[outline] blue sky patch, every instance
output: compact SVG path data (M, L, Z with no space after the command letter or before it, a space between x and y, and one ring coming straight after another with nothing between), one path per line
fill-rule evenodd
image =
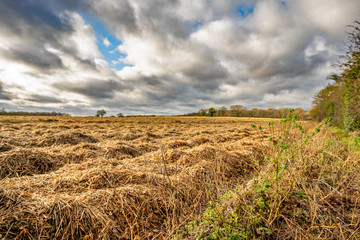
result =
M241 5L243 6L239 6L237 9L238 16L242 17L246 17L251 14L252 14L254 10L254 6L252 5L253 6Z
M121 62L121 59L127 56L126 54L119 52L116 48L123 43L122 41L115 37L108 29L104 23L100 21L97 17L88 13L84 13L80 15L84 18L85 23L91 25L96 35L97 42L97 47L104 57L104 59L108 62L110 67L117 70L121 70L126 66L133 66L128 64ZM109 40L110 45L106 46L105 47L104 40L105 39Z
M198 31L199 28L204 24L202 20L197 20L199 21L188 21L184 22L184 25L188 34L191 34L197 31Z

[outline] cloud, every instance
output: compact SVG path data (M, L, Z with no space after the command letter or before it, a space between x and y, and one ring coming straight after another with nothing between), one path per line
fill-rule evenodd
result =
M0 100L11 100L10 96L10 92L9 94L8 92L4 90L3 86L0 81Z
M111 44L107 38L104 38L103 40L103 44L107 47L109 47Z
M46 43L50 42L59 48L62 38L73 31L72 27L66 20L61 18L49 10L44 8L40 5L34 4L28 1L14 0L5 0L0 2L0 23L1 35L6 46L12 42L23 43Z
M137 24L137 19L135 15L135 11L134 6L131 5L129 1L125 0L110 1L106 0L88 0L87 3L89 9L109 26L111 31L115 33L119 37L121 37L123 31L137 33L140 31Z
M24 99L27 101L29 101L39 103L63 103L63 101L55 97L43 95L37 94L32 94L26 98Z
M50 52L41 46L36 47L32 46L32 47L28 49L23 46L9 49L5 52L2 52L3 56L7 56L9 58L14 61L18 61L23 63L40 69L41 70L47 70L51 69L64 68L63 62L60 57L55 54Z
M74 83L70 82L54 83L54 87L60 90L74 93L82 95L94 100L108 99L113 98L116 91L122 91L126 90L124 86L120 83L114 80L109 80L91 79L86 81L80 82L76 82Z
M289 1L289 5L295 10L301 12L306 20L311 24L313 28L320 30L332 37L334 37L337 42L344 32L344 27L352 23L355 19L359 17L359 13L360 5L359 1L353 0L346 1L338 0L327 1L325 0L314 1L308 0L304 0L300 1Z
M275 0L237 1L206 0L190 1L150 0L146 1L134 0L87 0L75 1L35 0L31 1L5 0L0 2L0 64L3 68L0 75L7 92L0 88L0 96L15 105L20 102L29 108L52 107L67 110L74 114L90 114L99 107L106 108L108 112L131 114L143 113L179 114L213 106L240 104L250 107L277 107L288 106L310 108L313 94L327 84L326 76L330 74L336 61L344 36L345 26L357 18L360 1L354 0L343 1L337 0L329 2L322 0L316 2L308 0L279 1ZM110 61L126 66L119 70L112 69L98 48L102 46L120 52L121 58ZM118 46L112 46L107 35L97 30L85 20L87 16L91 16L104 24L109 32L122 43ZM81 106L82 110L77 113L77 106Z
M83 20L78 13L69 11L59 12L54 12L50 9L45 8L46 4L38 4L27 1L14 0L14 1L5 0L0 2L0 37L1 45L0 50L3 56L36 67L49 70L53 68L61 68L65 66L63 56L65 55L83 63L88 63L93 61L94 57L102 57L96 45L96 40L93 30L90 26L85 24Z

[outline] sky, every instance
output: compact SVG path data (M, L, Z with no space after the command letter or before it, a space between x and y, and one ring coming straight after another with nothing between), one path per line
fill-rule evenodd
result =
M327 76L337 71L336 64L345 47L346 37L346 27L360 17L360 0L354 0L162 0L0 0L0 106L9 111L55 111L80 116L94 115L98 109L105 109L108 115L122 113L126 115L148 114L171 115L196 112L200 109L240 104L248 108L276 108L289 107L310 109L314 95L329 83Z

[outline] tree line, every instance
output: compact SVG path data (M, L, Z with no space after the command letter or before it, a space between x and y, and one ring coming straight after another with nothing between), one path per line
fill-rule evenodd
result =
M285 108L275 109L271 108L267 109L263 109L253 108L248 110L244 106L240 105L233 105L228 109L227 107L223 106L217 109L211 106L209 109L201 109L196 113L189 114L187 115L198 116L221 117L250 117L271 118L281 118L285 116L289 110L289 108ZM294 113L299 117L306 117L304 109L299 108L295 108Z
M9 115L26 116L71 116L70 114L66 113L54 112L56 111L48 112L36 112L18 111L6 111L5 108L2 108L0 112L0 115Z
M313 102L314 106L308 113L316 120L321 120L327 117L332 117L334 124L347 131L360 130L360 21L355 21L353 25L348 26L349 31L347 32L348 38L346 44L346 48L343 55L340 58L340 63L338 65L339 72L328 77L333 81L329 84L316 95Z

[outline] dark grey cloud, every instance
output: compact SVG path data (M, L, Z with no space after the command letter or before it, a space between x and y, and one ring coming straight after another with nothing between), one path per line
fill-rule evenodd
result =
M41 70L64 68L64 64L59 56L55 54L50 52L41 46L31 46L30 49L27 45L15 48L9 49L5 52L2 52L3 56L7 56L9 58L14 61L18 61L37 68Z
M202 92L212 93L220 88L219 87L229 76L228 72L222 67L218 64L213 63L210 61L204 64L202 63L183 70L184 75L191 79L191 84L189 84L192 88L196 89ZM186 85L181 87L187 87Z
M15 35L23 37L26 39L30 37L36 38L38 41L45 40L53 42L57 42L59 37L59 33L68 33L73 30L70 24L56 14L43 7L43 5L35 1L11 0L2 0L0 3L0 28L4 31L9 32Z
M0 100L11 100L11 94L4 90L3 86L0 81Z
M58 12L59 11L85 11L88 9L88 5L86 1L87 0L75 0L77 1L71 0L64 0L60 1L56 0L37 0L38 3L43 6L46 6L46 8L51 9Z
M139 14L142 20L142 24L149 23L148 27L151 27L153 31L157 32L163 36L167 37L170 36L174 37L178 39L185 39L188 35L186 30L186 26L182 20L176 15L172 11L178 7L178 1L156 0L150 0L146 1L136 4L142 5L139 9Z
M111 30L120 37L123 31L128 31L134 33L139 33L140 30L138 26L134 8L133 7L128 0L118 0L114 1L98 0L88 0L87 3L90 10L110 27Z
M58 89L64 91L76 93L90 98L95 100L98 99L98 100L105 99L109 99L113 98L116 92L124 91L128 90L124 85L117 81L113 80L90 79L84 82L63 82L55 83L53 86Z
M39 103L63 103L63 100L61 100L55 97L45 95L35 94L31 94L31 95L24 99L24 100Z
M142 83L146 85L153 86L160 86L164 83L163 82L159 77L155 76L144 76L141 80Z

